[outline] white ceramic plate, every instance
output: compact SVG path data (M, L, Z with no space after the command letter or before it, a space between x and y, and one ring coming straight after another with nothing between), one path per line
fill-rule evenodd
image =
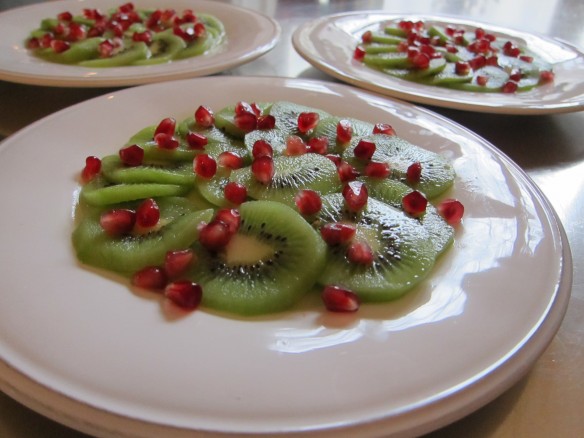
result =
M139 87L105 95L54 114L7 138L0 149L0 228L3 232L0 260L0 389L36 410L84 432L107 437L185 437L192 433L299 433L350 437L426 432L462 417L499 395L522 376L544 350L559 327L570 295L572 267L567 241L556 216L538 189L520 169L490 144L469 131L429 111L341 84L282 78L219 77L194 79ZM467 206L463 224L457 229L455 246L443 256L427 281L398 302L363 306L355 316L325 313L318 297L309 297L297 308L285 313L249 319L234 319L201 310L182 315L170 312L158 294L132 292L126 283L78 265L70 245L77 176L88 154L105 155L116 151L133 133L170 115L178 119L190 116L200 103L217 109L241 100L262 101L289 100L372 122L391 122L400 136L451 159L458 176L450 194Z
M360 11L322 17L301 26L294 32L292 41L297 52L315 67L340 80L372 91L418 103L470 111L509 114L539 114L578 111L584 109L584 54L572 45L557 40L478 22L449 17L414 15L398 15L375 11ZM527 46L539 56L553 64L555 75L554 83L536 88L528 92L511 94L467 92L416 83L393 77L372 69L353 59L354 50L364 31L377 29L381 23L398 20L402 18L444 25L452 23L472 30L480 26L499 37L507 36Z
M97 8L104 11L117 7L125 2L118 0L64 0L41 3L14 9L0 13L0 79L19 83L48 86L71 87L111 87L132 85L209 75L229 69L251 61L270 51L277 43L281 30L279 24L269 17L257 12L223 3L204 0L137 0L132 2L138 8L173 8L179 12L189 9L214 15L222 21L226 30L227 40L216 49L206 54L162 65L130 66L95 69L51 63L32 56L24 46L24 42L31 31L37 28L43 18L53 17L64 11L79 13L86 8Z

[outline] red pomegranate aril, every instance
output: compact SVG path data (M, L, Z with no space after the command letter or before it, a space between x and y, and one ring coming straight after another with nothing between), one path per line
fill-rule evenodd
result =
M236 115L249 114L251 114L257 117L259 113L255 111L259 111L259 108L255 107L255 109L250 103L243 101L239 101L235 106L235 107L234 111Z
M128 234L133 230L136 218L136 214L134 211L127 209L114 209L103 213L100 217L100 226L110 237L117 237Z
M186 310L193 310L198 307L202 299L202 293L203 295L202 287L198 284L189 280L180 280L169 283L165 288L164 293L165 297L179 307Z
M455 73L458 75L462 76L467 75L469 74L471 70L471 65L467 62L461 61L457 61L455 64Z
M510 74L509 78L511 81L518 82L521 80L523 75L522 74L520 71L515 71Z
M107 58L112 56L115 48L113 42L110 40L106 40L102 42L101 42L98 47L99 55L101 58Z
M518 84L515 82L510 80L505 83L502 88L502 92L505 93L511 94L516 92L518 88Z
M234 118L234 122L237 127L246 133L250 132L257 128L257 117L254 113L247 113L236 114Z
M312 215L317 213L321 210L322 206L322 201L320 196L318 192L308 189L303 189L298 192L295 197L295 203L297 207L299 212L303 215Z
M234 170L243 167L244 161L242 157L236 153L230 151L226 151L221 153L218 157L218 164L229 169Z
M389 176L391 172L389 164L385 162L376 162L372 161L367 164L363 172L365 176L376 178L385 178Z
M26 44L26 48L32 50L37 49L41 46L39 38L35 37L33 37L29 39Z
M332 161L335 165L338 168L341 163L342 163L342 159L339 155L335 154L326 154L325 157Z
M40 47L45 48L50 48L51 44L51 41L53 41L53 37L52 34L48 33L45 33L40 39L39 41Z
M430 58L427 54L423 53L417 53L411 60L415 68L420 69L425 69L429 68L430 62Z
M314 137L309 139L307 144L308 148L308 151L314 153L322 155L326 154L328 150L328 146L329 142L327 137L323 136L318 137Z
M353 58L357 61L363 61L366 54L366 52L364 48L360 46L357 46L354 51L353 56Z
M554 81L555 76L553 72L551 71L542 71L541 73L540 71L539 82L540 83L549 83Z
M101 161L98 157L94 156L88 156L85 161L85 166L81 173L81 178L83 183L86 183L90 181L100 173L101 169Z
M155 290L159 290L164 289L168 281L167 275L164 270L160 267L156 266L149 266L140 270L133 274L132 279L132 284L136 286L141 288Z
M247 188L243 185L234 181L230 181L225 185L224 190L224 195L225 199L232 203L232 204L239 205L246 201L247 197Z
M352 166L348 163L342 160L337 166L337 171L339 175L341 182L348 182L353 181L360 176L359 171Z
M230 231L228 224L218 219L214 219L200 229L198 238L200 243L206 248L211 251L216 251L225 247L229 242L233 234Z
M228 230L231 235L235 234L238 230L241 222L241 218L240 214L238 210L234 208L223 208L218 210L216 214L214 219L221 221L228 226Z
M204 135L198 132L187 132L186 139L188 144L191 149L199 150L203 150L208 143L208 138Z
M374 257L373 251L367 242L363 241L352 241L347 249L346 255L348 260L352 263L363 265L371 265L373 261Z
M67 42L62 40L52 40L50 44L50 45L54 52L58 53L62 53L70 49L70 43Z
M174 135L176 127L176 120L173 118L164 118L164 119L160 121L154 133L154 138L157 134L164 133L170 135Z
M360 306L360 300L357 294L348 289L334 285L325 286L321 295L324 304L327 310L335 312L356 312Z
M195 255L192 249L188 249L178 250L174 250L168 251L165 255L164 267L164 271L169 278L176 278L181 275L185 273L186 271L191 265L195 259Z
M162 132L154 135L154 140L158 146L163 149L167 149L170 150L175 149L179 147L179 142L173 135Z
M412 216L417 217L422 215L426 210L428 200L424 196L424 195L417 191L413 191L408 194L404 196L402 200L402 204L404 211Z
M339 143L344 144L350 142L353 132L351 122L348 120L342 119L344 120L339 121L336 128L336 138Z
M486 86L488 82L488 76L487 76L480 75L476 76L476 81L478 85L482 86Z
M195 122L200 126L205 128L212 127L214 123L214 114L212 110L206 106L201 105L197 109L194 114Z
M332 246L345 244L351 241L355 235L356 231L356 226L352 224L339 222L334 222L332 223L328 223L324 225L320 228L321 235L323 239L327 244Z
M121 160L125 165L133 167L141 165L143 161L144 155L144 151L141 147L136 144L134 144L121 149L120 148L119 155Z
M264 130L272 129L275 127L275 123L276 121L274 116L272 115L262 115L257 117L257 129Z
M158 205L154 199L148 198L141 202L136 211L136 225L141 228L149 228L153 227L158 224L160 217L160 211Z
M264 184L269 184L274 176L274 165L272 157L268 156L262 156L255 159L252 163L251 169L254 176L256 180Z
M498 58L498 56L494 55L493 55L486 58L486 65L491 66L499 67Z
M118 8L120 12L127 13L128 13L134 10L134 6L133 3L129 2L124 4L123 4Z
M354 156L361 160L370 160L372 157L376 149L376 145L373 141L361 139L358 143L354 150Z
M373 34L371 30L365 31L362 35L361 39L363 43L371 43L372 41Z
M264 156L273 157L273 149L272 147L267 141L263 140L257 140L254 144L252 148L252 154L254 158L255 159Z
M77 23L73 22L71 22L68 29L67 40L73 42L79 41L86 38L87 34L85 27Z
M135 32L132 36L132 40L136 42L143 42L149 45L152 41L152 34L149 30L142 32Z
M299 132L304 134L315 128L318 124L320 118L318 113L314 112L303 112L299 114L297 123Z
M342 195L345 201L345 204L350 211L357 212L361 211L367 203L368 199L368 191L366 186L364 183L356 181L351 181L344 186L342 191Z
M392 135L390 136L396 135L396 131L394 129L390 124L382 123L377 123L376 125L375 123L373 130L373 134L379 134Z
M286 140L286 149L285 154L289 156L296 156L305 154L308 150L306 143L299 136L293 135L289 135Z
M194 172L199 176L203 178L208 179L212 178L215 174L217 170L217 163L214 158L207 154L200 154L195 157L194 162Z
M468 61L469 64L472 69L475 70L479 69L483 67L487 64L487 60L485 56L484 55L480 55Z
M447 199L438 204L437 209L439 213L445 220L449 225L454 225L460 222L463 216L464 212L464 208L463 204L459 201L455 199Z
M415 162L410 165L406 171L406 180L410 183L414 184L419 182L421 178L422 166L420 162Z
M259 117L262 115L262 111L258 104L256 102L252 102L250 105L251 108L254 114L258 117Z
M519 55L519 59L523 61L528 63L532 63L534 59L532 56L525 55L521 55L520 57Z
M57 16L58 20L63 21L70 21L73 19L73 15L71 12L67 11L60 13Z

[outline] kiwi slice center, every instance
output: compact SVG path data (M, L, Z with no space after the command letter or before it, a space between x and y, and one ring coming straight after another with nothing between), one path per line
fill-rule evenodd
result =
M270 245L257 239L253 236L238 233L233 236L225 249L225 262L229 265L252 265L261 260L266 260L272 257L275 251L275 249Z

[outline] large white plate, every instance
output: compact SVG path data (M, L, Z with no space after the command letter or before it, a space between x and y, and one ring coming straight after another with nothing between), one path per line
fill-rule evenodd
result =
M138 8L173 8L179 12L189 8L196 12L212 14L219 18L225 26L227 38L222 45L207 54L161 65L129 66L95 69L51 63L32 56L24 46L24 42L31 31L37 28L43 18L53 17L64 11L79 13L86 8L97 8L104 11L122 4L123 0L63 0L41 3L9 10L0 14L0 79L19 83L48 86L71 87L109 87L141 84L209 75L229 69L251 61L270 51L276 44L281 32L279 24L271 18L257 12L223 3L204 0L134 0L134 5Z
M0 150L0 189L2 244L0 252L0 389L37 411L85 432L108 437L187 437L193 430L210 433L298 433L352 437L425 432L452 421L485 404L521 378L552 339L562 319L570 295L572 267L567 241L555 213L531 180L497 149L471 132L432 112L341 84L296 79L224 77L196 79L144 86L112 93L72 107L40 121L5 140ZM443 256L428 280L398 302L363 306L355 316L329 314L322 310L318 297L311 297L290 312L251 319L235 319L200 310L182 316L168 310L159 295L132 292L126 283L77 265L70 243L77 176L88 154L106 155L116 151L133 133L168 116L187 118L200 103L216 109L240 100L257 101L289 100L372 122L390 122L402 137L445 156L453 162L458 177L450 195L459 198L466 206L465 222L457 229L455 246Z
M304 24L294 32L292 41L295 49L301 56L315 67L340 80L372 91L418 103L469 111L510 114L539 114L578 111L584 109L584 54L574 46L558 40L459 18L435 16L392 14L376 11L360 11L322 17ZM554 83L536 88L528 92L512 94L469 92L421 84L393 77L370 68L353 59L354 50L363 33L367 30L377 29L381 23L403 18L445 25L452 23L470 29L480 26L499 37L507 36L527 46L539 56L553 64L555 75Z

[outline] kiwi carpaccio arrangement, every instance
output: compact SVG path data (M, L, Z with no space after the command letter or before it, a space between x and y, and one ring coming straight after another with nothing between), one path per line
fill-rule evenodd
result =
M453 244L455 225L460 222L464 209L460 202L444 195L454 183L455 173L449 160L400 138L390 124L369 122L333 115L322 110L286 101L249 103L241 101L217 111L201 104L191 117L179 122L170 116L136 133L114 154L102 157L88 156L80 177L82 183L72 239L76 255L82 263L121 274L137 287L158 291L177 306L190 310L200 306L234 315L259 315L291 309L307 293L320 293L326 310L344 312L355 312L362 302L387 302L401 296L428 277L437 258Z
M524 46L507 38L499 37L480 28L468 29L458 25L438 26L421 21L400 20L396 22L383 23L377 30L368 30L363 33L354 53L354 58L368 66L391 76L419 83L470 91L512 93L531 90L538 85L553 82L554 76L551 65L532 53Z
M34 55L47 61L64 64L70 64L93 68L138 65L160 64L204 54L221 43L225 36L224 27L220 20L212 15L204 13L194 13L191 9L180 12L170 9L138 10L132 3L126 3L105 13L97 9L84 9L82 14L75 15L67 11L59 13L56 17L43 19L39 28L32 31L26 41L26 46Z

